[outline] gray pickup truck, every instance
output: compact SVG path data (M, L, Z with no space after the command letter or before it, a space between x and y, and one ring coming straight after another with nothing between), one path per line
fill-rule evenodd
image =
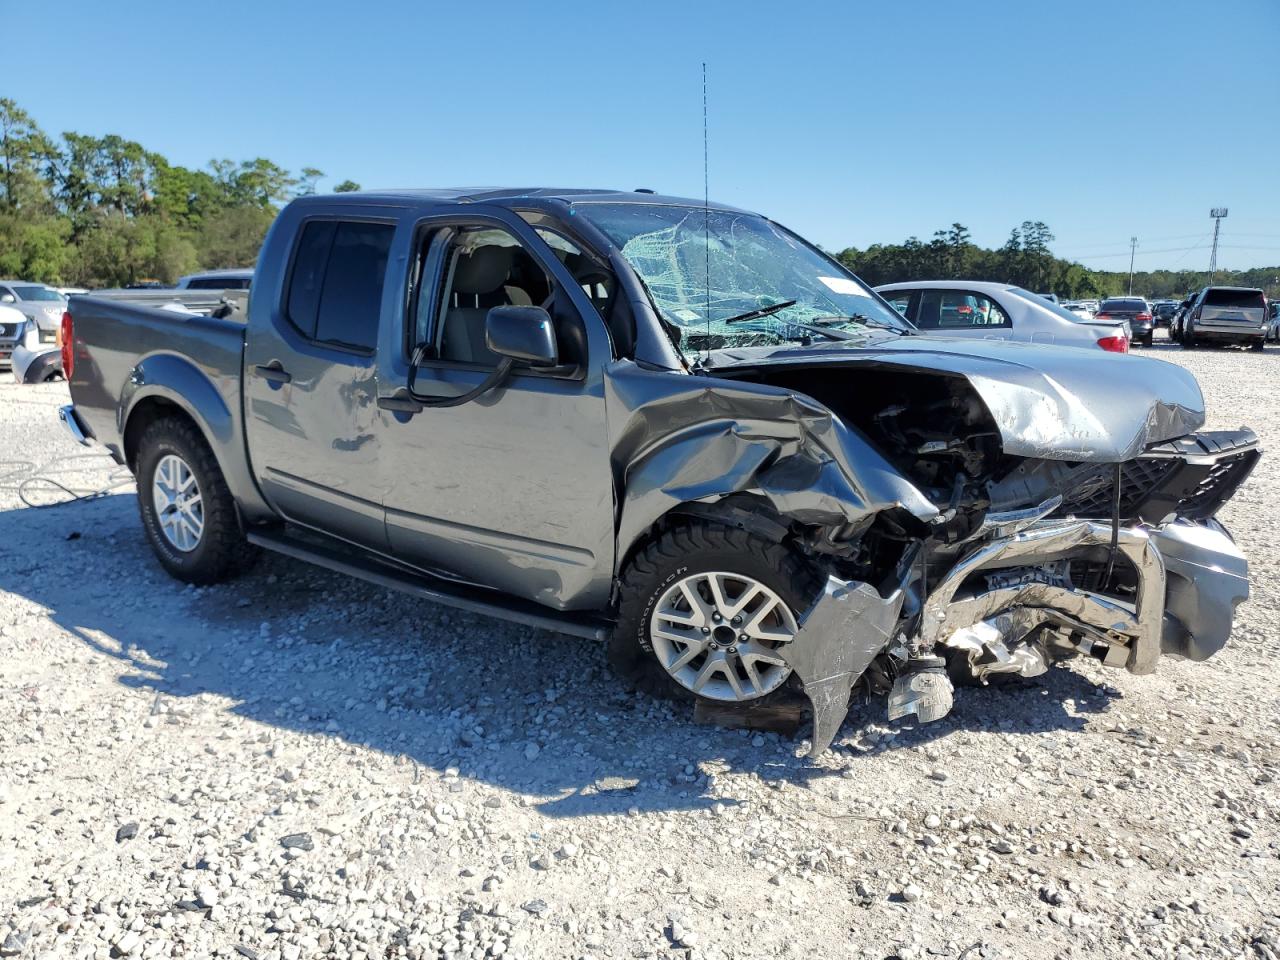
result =
M246 306L203 315L75 296L62 335L72 400L61 416L77 439L100 442L136 475L142 524L161 564L179 580L211 584L243 570L261 547L453 605L606 642L611 666L639 688L743 708L805 693L812 707L815 754L834 738L855 685L888 696L889 715L936 719L951 709L954 682L1007 673L1036 676L1057 659L1078 654L1143 675L1165 654L1201 661L1222 647L1248 588L1246 560L1214 517L1260 456L1250 431L1203 433L1203 396L1189 372L1152 359L1027 344L926 338L839 263L765 216L644 192L516 189L369 193L297 199L281 213L265 241Z

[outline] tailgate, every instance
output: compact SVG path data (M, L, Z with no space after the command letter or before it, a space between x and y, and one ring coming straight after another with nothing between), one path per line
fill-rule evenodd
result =
M1263 323L1263 315L1264 311L1262 307L1216 306L1205 305L1201 310L1200 319L1203 322L1211 321L1217 323L1235 323L1258 327Z

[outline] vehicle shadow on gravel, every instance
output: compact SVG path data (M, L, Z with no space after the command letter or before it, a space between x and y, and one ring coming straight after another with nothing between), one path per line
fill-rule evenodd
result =
M124 672L118 681L146 698L138 706L139 724L151 711L170 710L205 694L228 700L217 705L255 723L375 750L420 772L456 768L462 776L520 796L550 817L572 817L700 808L733 801L717 795L709 778L720 772L752 773L768 784L810 785L831 776L857 776L858 761L891 750L936 746L941 762L922 764L945 767L946 738L961 732L1018 735L1079 730L1088 713L1104 710L1118 694L1071 670L1057 669L1033 684L959 690L953 714L935 725L886 724L883 698L855 705L831 754L814 760L795 756L807 728L796 739L695 724L691 706L670 704L627 692L607 671L599 645L451 610L271 554L234 583L198 590L173 582L155 563L138 524L134 496L123 495L47 509L0 511L0 588L45 608L50 618L93 650L117 660Z

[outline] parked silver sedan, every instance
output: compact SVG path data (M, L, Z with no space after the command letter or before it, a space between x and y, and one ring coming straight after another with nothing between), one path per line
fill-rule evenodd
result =
M1029 291L1003 283L958 280L906 282L882 285L874 289L920 330L947 337L1013 340L1094 348L1115 352L1128 352L1131 334L1122 322L1084 320L1063 307Z

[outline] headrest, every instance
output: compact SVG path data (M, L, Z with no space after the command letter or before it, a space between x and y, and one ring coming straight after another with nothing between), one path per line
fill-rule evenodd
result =
M489 244L460 254L455 267L453 279L453 291L471 295L487 294L496 290L505 283L511 270L513 259L513 249Z

